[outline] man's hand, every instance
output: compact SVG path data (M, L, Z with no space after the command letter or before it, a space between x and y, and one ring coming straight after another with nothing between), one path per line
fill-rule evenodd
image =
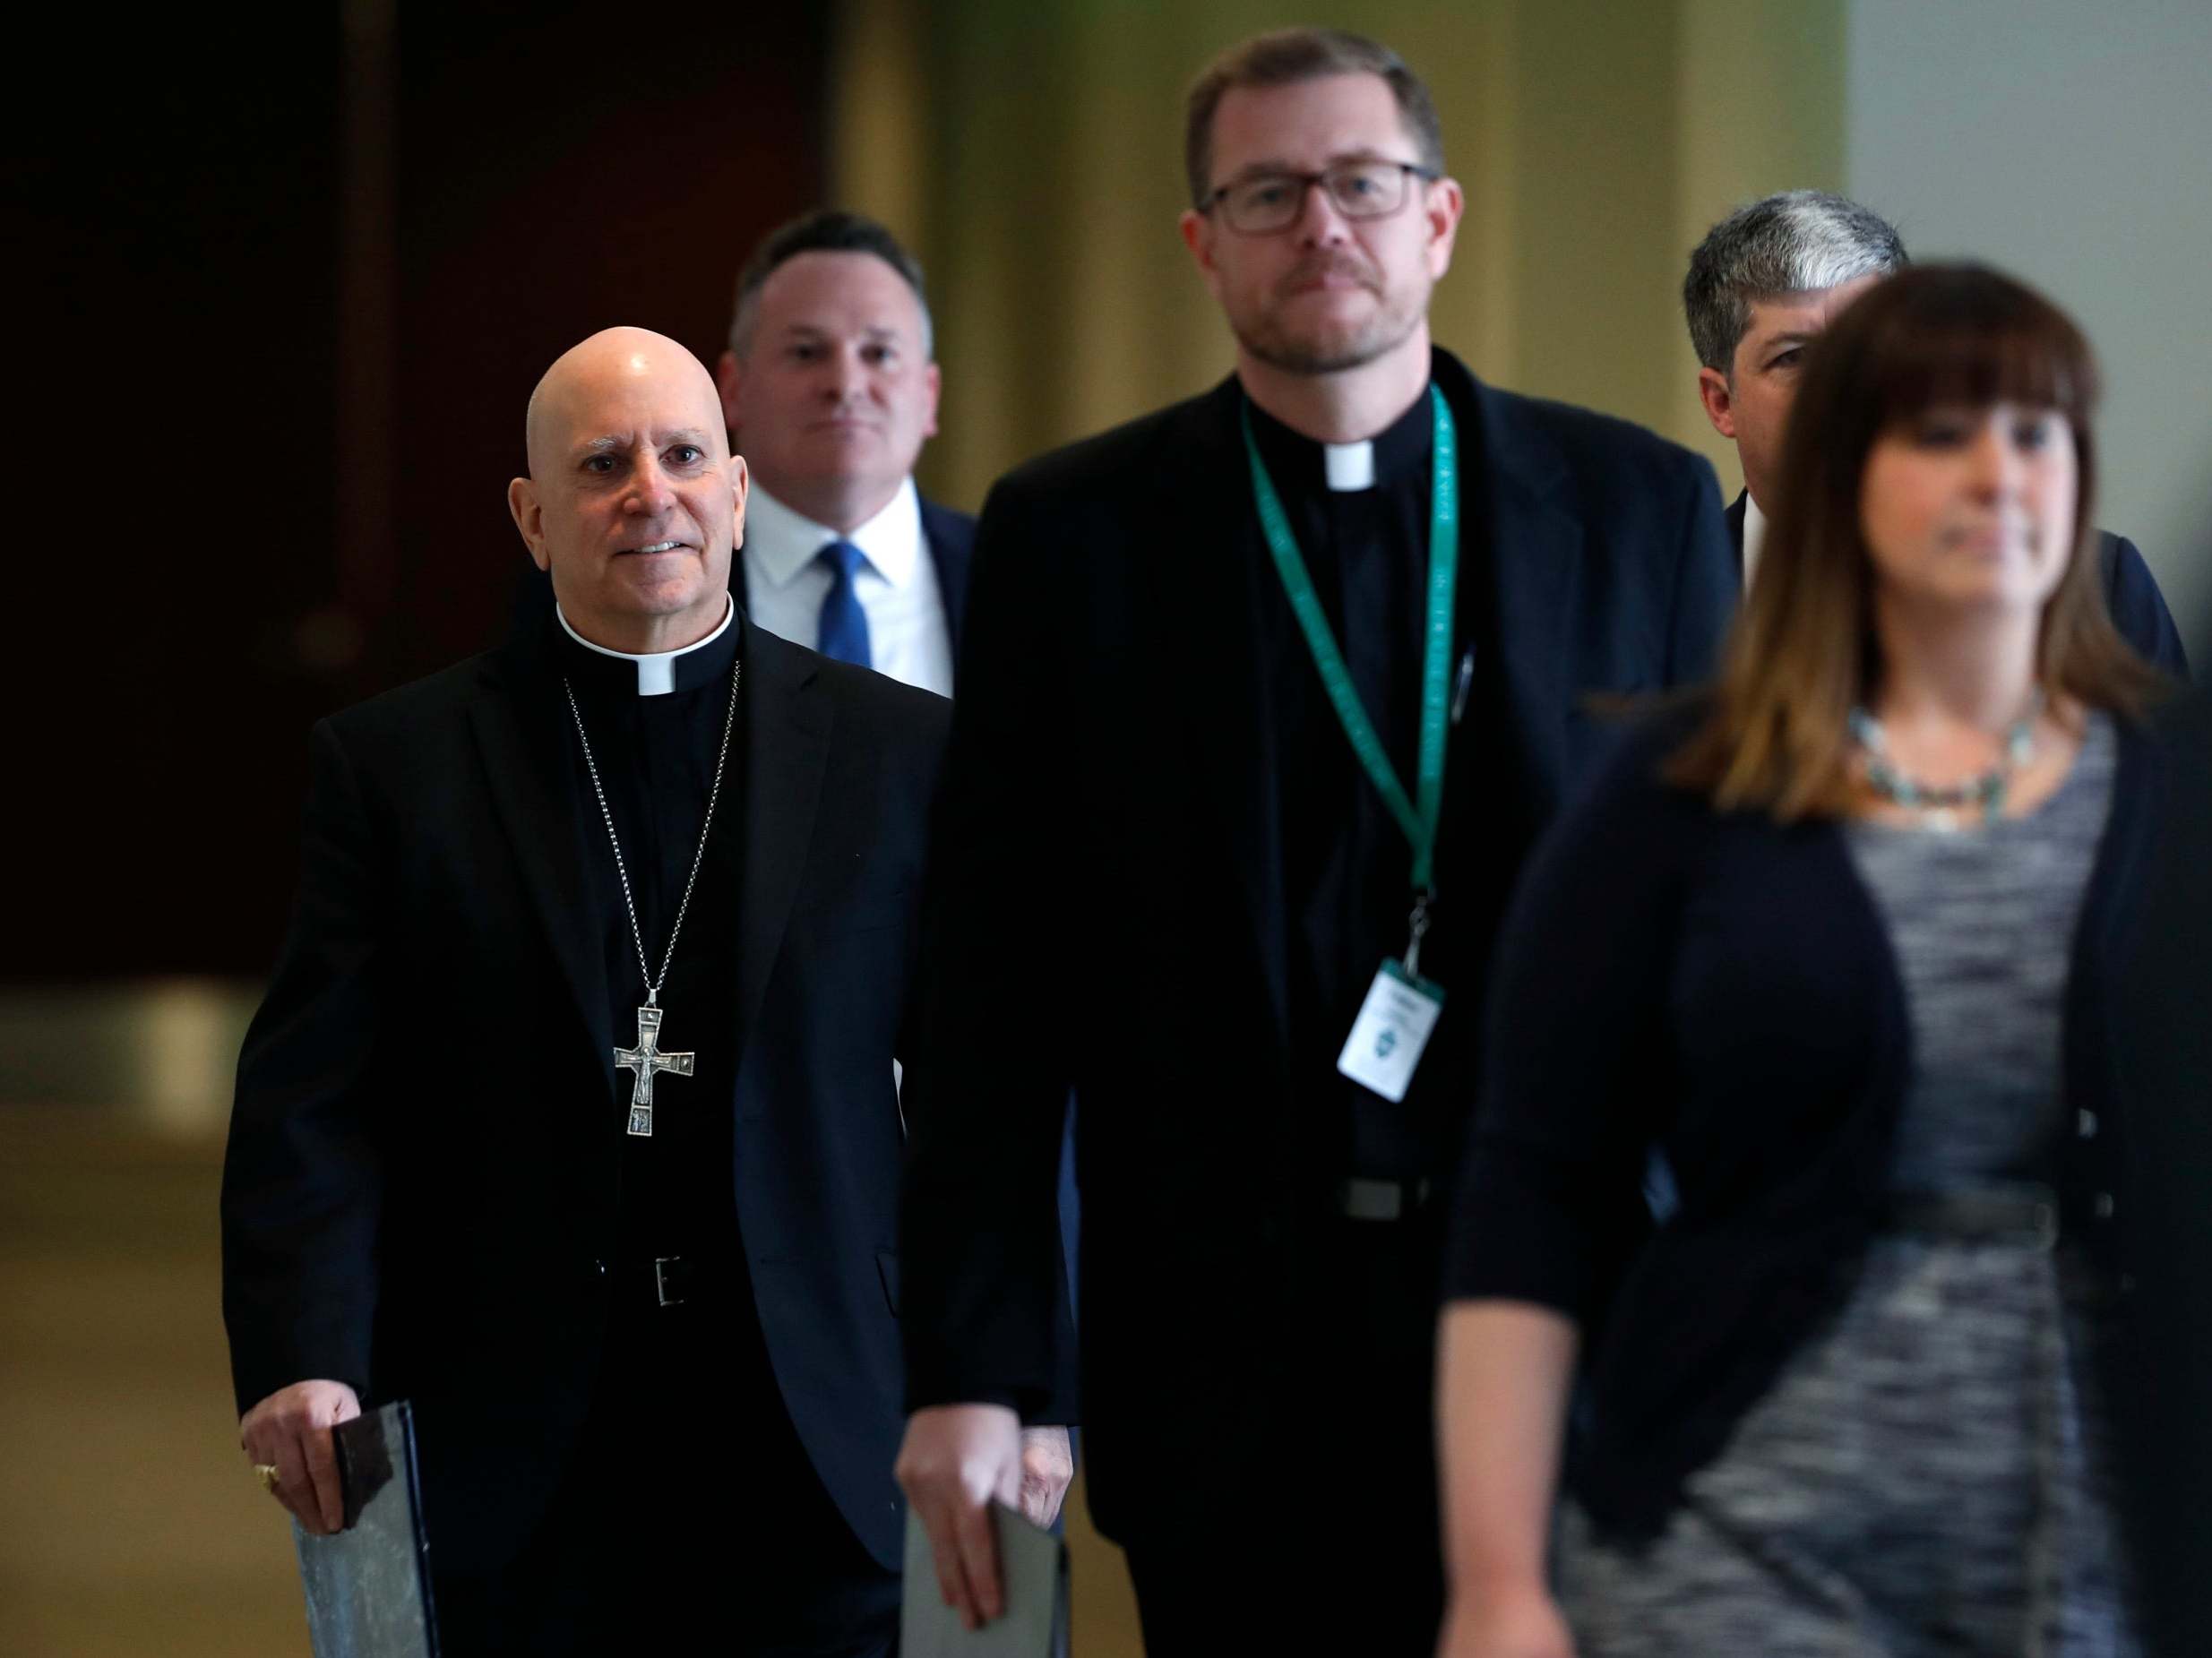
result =
M1059 1425L1024 1429L1021 1433L1021 1481L1019 1510L1025 1519L1041 1529L1049 1528L1058 1515L1074 1470L1069 1430Z
M971 1630L999 1616L1003 1608L1002 1585L988 1506L993 1498L1011 1508L1020 1504L1025 1479L1023 1437L1015 1411L1001 1405L968 1404L927 1407L911 1415L894 1473L928 1536L943 1602L960 1611L964 1626Z
M310 1380L293 1384L255 1404L241 1420L240 1442L252 1463L278 1469L273 1494L312 1534L327 1535L337 1533L343 1524L343 1505L331 1428L362 1414L357 1397L350 1386L334 1380Z

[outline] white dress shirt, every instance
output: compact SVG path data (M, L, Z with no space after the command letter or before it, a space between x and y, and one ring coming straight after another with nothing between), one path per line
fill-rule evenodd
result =
M821 607L833 583L832 572L818 559L822 547L838 539L849 540L865 556L854 580L855 592L867 623L872 667L905 683L949 697L952 691L952 649L939 580L923 534L918 493L909 477L884 509L847 536L806 519L755 484L747 501L743 553L750 617L755 623L788 640L816 649Z
M1744 591L1749 591L1763 546L1768 523L1755 501L1746 492L1743 534L1743 571Z

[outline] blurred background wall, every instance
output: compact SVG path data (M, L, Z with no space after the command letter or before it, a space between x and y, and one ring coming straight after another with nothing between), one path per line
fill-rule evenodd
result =
M214 1187L231 1065L291 892L307 724L321 714L495 641L523 563L503 503L530 384L566 344L616 320L663 329L712 359L738 261L770 226L826 199L878 212L929 266L946 395L924 484L964 509L1022 457L1210 384L1230 366L1228 340L1177 238L1183 89L1214 50L1287 21L1341 23L1396 44L1432 83L1470 210L1434 313L1437 336L1497 383L1606 408L1699 447L1738 481L1699 412L1676 296L1687 249L1734 202L1795 185L1846 188L1897 219L1917 253L1988 256L2045 287L2085 321L2109 366L2104 523L2137 537L2186 624L2212 603L2212 328L2208 328L2212 7L2199 0L1374 0L1287 12L1251 0L871 0L667 13L573 4L329 0L260 13L55 17L17 24L1 161L14 235L10 697L17 844L0 963L0 1653L302 1651L285 1536L237 1458L215 1297ZM1091 1602L1119 1617L1118 1587L1094 1551ZM1127 1651L1109 1617L1084 1651Z
M1065 0L1042 8L1001 0L852 0L841 13L832 64L831 170L835 190L912 237L931 273L946 381L945 431L925 459L934 489L972 506L1009 460L1204 388L1229 370L1231 345L1175 228L1183 206L1181 99L1196 69L1228 43L1286 20L1279 7L1238 0L1192 7L1158 0ZM1468 215L1433 314L1437 335L1495 382L1625 414L1725 460L1694 399L1695 369L1676 300L1685 252L1728 206L1780 184L1843 184L1846 9L1841 0L1489 0L1450 4L1373 0L1307 8L1299 20L1358 29L1394 44L1428 79L1443 119L1448 164L1467 189Z

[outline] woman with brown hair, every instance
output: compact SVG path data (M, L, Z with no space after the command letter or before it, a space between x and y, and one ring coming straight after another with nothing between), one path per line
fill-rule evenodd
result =
M2104 989L2139 878L2162 755L2138 718L2159 686L2105 620L2089 553L2096 367L2079 331L2044 298L1986 269L1929 266L1898 274L1856 301L1814 348L1794 411L1767 556L1717 687L1644 726L1555 830L1527 875L1496 958L1485 1076L1448 1264L1440 1386L1452 1601L1442 1650L1454 1658L1632 1654L2111 1654L2137 1649L2110 1499L2105 1425L2127 1286L2122 1087L2104 1044Z

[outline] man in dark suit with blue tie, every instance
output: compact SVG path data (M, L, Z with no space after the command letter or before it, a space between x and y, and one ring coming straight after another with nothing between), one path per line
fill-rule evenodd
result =
M1709 467L1630 424L1487 387L1430 339L1426 313L1463 210L1425 87L1387 47L1333 30L1292 30L1235 47L1200 80L1188 108L1186 241L1235 339L1235 373L1209 392L1018 468L986 503L925 910L925 1028L947 1067L918 1087L905 1241L910 1419L900 1475L932 1536L942 1586L973 1614L995 1605L984 1499L1015 1489L1019 1425L1049 1387L1054 1159L1070 1082L1081 1095L1083 1417L1091 1515L1128 1552L1149 1653L1431 1653L1442 1595L1429 1404L1441 1205L1473 1098L1483 981L1497 916L1531 843L1605 742L1584 699L1693 682L1709 668L1736 587Z
M949 696L975 530L974 520L922 499L911 476L924 442L935 433L940 379L921 266L882 225L855 212L826 209L773 231L749 259L738 279L728 346L716 369L726 418L755 483L737 589L753 622L780 637Z
M920 496L911 473L925 439L934 434L941 380L922 266L883 225L857 212L818 210L771 232L738 276L729 341L716 371L726 418L753 483L741 555L732 583L755 624L788 640L945 696L951 694L977 522ZM1070 1442L1063 1436L1032 1433L1024 1439L1025 1478L1035 1486L1063 1486L1072 1472ZM1058 1211L1072 1288L1072 1252L1080 1224L1070 1138L1063 1146Z
M1746 487L1727 511L1727 523L1745 586L1755 577L1767 521L1761 506L1775 470L1804 350L1840 310L1867 287L1906 264L1907 253L1895 228L1861 203L1825 192L1797 190L1770 195L1739 208L1713 227L1691 255L1682 294L1691 336L1700 362L1699 394L1711 425L1737 447ZM2122 638L2150 663L2180 679L2188 675L2182 643L2153 576L2131 541L2100 530L2097 547L2108 610Z

